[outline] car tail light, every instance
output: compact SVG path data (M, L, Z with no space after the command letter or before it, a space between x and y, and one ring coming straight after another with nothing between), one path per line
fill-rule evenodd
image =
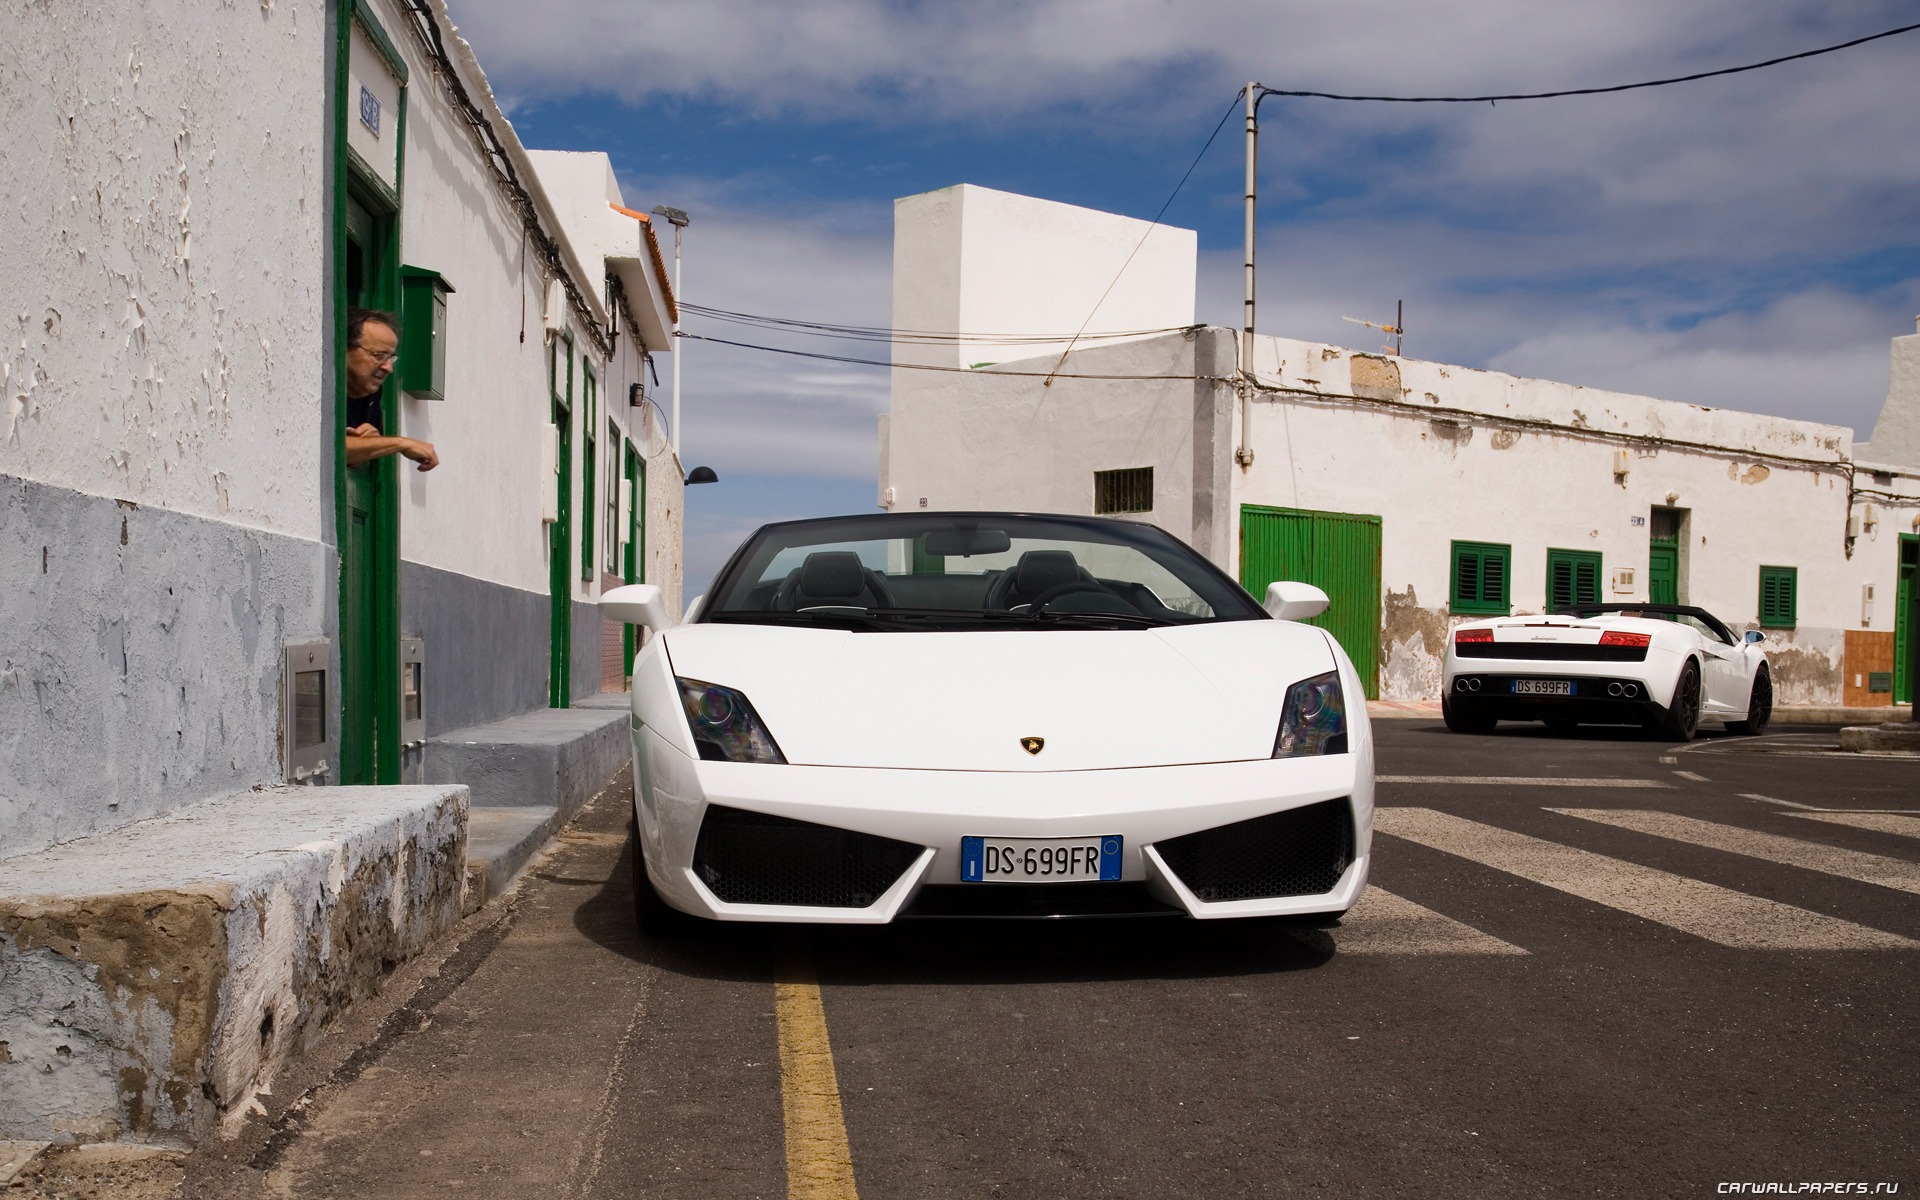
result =
M1599 640L1599 645L1643 648L1650 645L1651 635L1644 633L1635 633L1615 631L1605 631Z
M1454 638L1455 644L1480 643L1490 643L1494 641L1494 637L1492 629L1462 629L1455 632Z

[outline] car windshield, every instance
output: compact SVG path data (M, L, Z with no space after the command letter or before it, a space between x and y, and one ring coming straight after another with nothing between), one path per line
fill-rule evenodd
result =
M843 628L893 630L935 628L1135 628L1263 618L1266 613L1230 578L1178 540L1153 526L1107 519L996 514L880 514L766 526L753 535L721 572L699 617L700 621L826 625Z

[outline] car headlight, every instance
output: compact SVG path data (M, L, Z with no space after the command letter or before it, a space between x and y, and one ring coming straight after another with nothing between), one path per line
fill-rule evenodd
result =
M1347 753L1348 747L1344 700L1337 671L1294 683L1287 691L1280 728L1273 751L1274 758Z
M682 702L699 757L704 760L784 764L786 760L763 723L744 694L735 689L698 680L676 677Z

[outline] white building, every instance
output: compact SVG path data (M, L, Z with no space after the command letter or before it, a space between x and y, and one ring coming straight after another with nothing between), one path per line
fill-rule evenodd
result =
M896 352L890 413L881 419L880 483L882 507L1127 513L1181 535L1259 595L1274 578L1304 579L1326 587L1335 602L1323 622L1337 634L1382 699L1437 699L1445 641L1455 620L1582 599L1697 603L1736 625L1765 628L1781 704L1889 704L1896 624L1920 533L1920 455L1898 438L1920 433L1920 369L1900 370L1899 357L1880 440L1902 453L1893 466L1857 463L1849 430L1264 336L1255 338L1251 387L1242 387L1236 332L1192 325L1193 253L1157 255L1142 290L1167 301L1097 316L1075 349L1036 355L1009 335L1071 336L1147 224L995 192L986 230L953 217L982 192L962 187L897 202L894 326L988 334L999 355L962 349L974 371L923 370L924 351ZM1043 257L1064 266L1051 292L1029 268Z
M658 239L600 154L532 154L521 145L441 0L285 0L249 6L168 2L117 7L110 21L64 4L11 10L0 70L8 133L0 148L0 283L8 325L0 360L0 1120L0 1137L199 1136L243 1118L282 1057L460 911L467 796L457 788L365 787L309 804L281 783L396 785L422 776L425 739L624 686L622 630L601 624L593 602L610 582L645 579L679 605L682 477L650 392L649 357L668 353L676 309ZM384 396L386 432L432 441L440 464L429 473L399 459L346 467L344 353L349 306L397 311L404 332ZM321 841L274 853L274 813L320 814L342 848L338 862L294 880ZM127 897L126 873L36 868L110 833L151 894ZM220 860L224 840L148 839L216 798L247 869ZM141 905L213 906L204 939L140 916ZM168 877L169 855L225 882ZM343 943L324 924L357 903ZM28 894L49 880L96 894Z

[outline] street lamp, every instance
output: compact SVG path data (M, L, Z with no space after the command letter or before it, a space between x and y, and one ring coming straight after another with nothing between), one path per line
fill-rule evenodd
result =
M690 224L690 217L684 210L660 204L651 210L653 215L666 219L674 228L674 271L673 288L675 299L674 347L672 366L672 427L673 450L677 459L681 450L680 404L681 359L683 351L678 314L682 295L681 268L682 230Z

